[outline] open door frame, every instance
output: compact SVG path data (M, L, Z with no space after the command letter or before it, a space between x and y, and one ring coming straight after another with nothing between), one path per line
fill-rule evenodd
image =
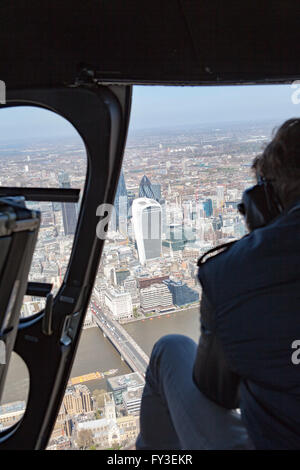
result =
M30 388L26 410L22 419L12 427L0 433L0 449L44 449L50 437L64 394L75 356L85 316L105 241L97 238L96 229L99 219L96 213L97 207L103 203L113 204L121 168L129 121L132 90L130 86L102 86L88 84L75 87L64 87L45 89L34 89L12 90L7 93L7 103L2 107L25 106L38 106L55 112L69 121L75 128L83 140L86 150L88 162L84 192L70 259L61 287L54 299L52 312L51 325L52 334L46 334L43 328L44 310L34 316L20 322L14 350L24 361L28 368L30 379Z

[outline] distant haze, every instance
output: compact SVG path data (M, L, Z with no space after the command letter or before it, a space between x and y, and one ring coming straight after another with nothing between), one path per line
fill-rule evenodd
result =
M277 124L279 124L288 118L300 115L300 106L292 103L292 93L296 91L289 85L273 85L255 86L246 86L178 87L172 86L135 86L133 92L133 99L130 124L130 135L142 129L160 129L189 127L229 122L244 122L270 120ZM72 125L62 118L49 111L32 107L17 107L0 110L0 140L4 142L21 140L71 137L76 134Z

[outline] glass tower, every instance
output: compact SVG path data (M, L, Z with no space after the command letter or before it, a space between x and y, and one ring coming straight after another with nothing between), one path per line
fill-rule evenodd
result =
M76 203L61 203L62 209L63 220L64 234L67 235L74 235L75 233L77 222L77 218ZM71 188L69 175L65 171L61 171L58 176L59 186L62 188Z
M161 196L161 188L160 184L152 184L146 175L144 175L140 183L139 190L139 197L143 199L143 197L152 199L158 202L160 202Z
M115 229L127 234L128 207L128 197L123 170L122 169L119 180L116 194L114 204L115 209L116 213L115 225Z
M162 248L162 212L160 204L155 200L147 198L138 198L133 201L132 210L133 224L139 259L141 264L144 265L147 260L158 258L161 256Z

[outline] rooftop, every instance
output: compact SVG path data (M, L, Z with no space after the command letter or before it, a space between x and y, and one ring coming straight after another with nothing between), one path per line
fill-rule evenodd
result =
M136 372L132 373L119 376L117 376L107 379L107 381L111 387L113 389L117 389L125 387L140 387L144 386L144 379Z

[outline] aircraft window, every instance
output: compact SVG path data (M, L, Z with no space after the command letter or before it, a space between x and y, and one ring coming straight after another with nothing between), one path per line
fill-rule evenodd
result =
M26 201L26 207L41 211L42 216L40 229L29 276L29 281L48 283L52 284L52 292L54 296L62 282L65 273L72 247L80 207L81 197L85 181L87 164L86 153L81 137L69 122L55 113L41 108L24 106L1 109L0 118L1 122L0 151L0 187L10 187L75 188L80 190L79 202ZM39 312L45 305L44 298L34 295L29 295L24 298L21 317L26 318Z
M30 382L28 369L24 361L18 354L13 351L9 365L1 402L0 407L0 432L6 430L20 421L25 412L29 393Z
M252 160L270 138L274 128L297 113L290 86L275 86L195 87L134 87L131 119L124 160L115 199L115 215L111 221L90 305L68 385L55 428L48 445L48 449L84 449L133 448L139 429L139 408L147 363L154 343L164 334L177 333L188 335L197 342L199 338L199 300L201 293L197 280L197 258L213 246L242 237L246 232L244 221L237 209L243 190L255 182L250 169ZM80 172L84 167L77 167L75 187L80 187ZM69 160L64 165L64 172L73 171ZM62 231L58 216L56 222Z

